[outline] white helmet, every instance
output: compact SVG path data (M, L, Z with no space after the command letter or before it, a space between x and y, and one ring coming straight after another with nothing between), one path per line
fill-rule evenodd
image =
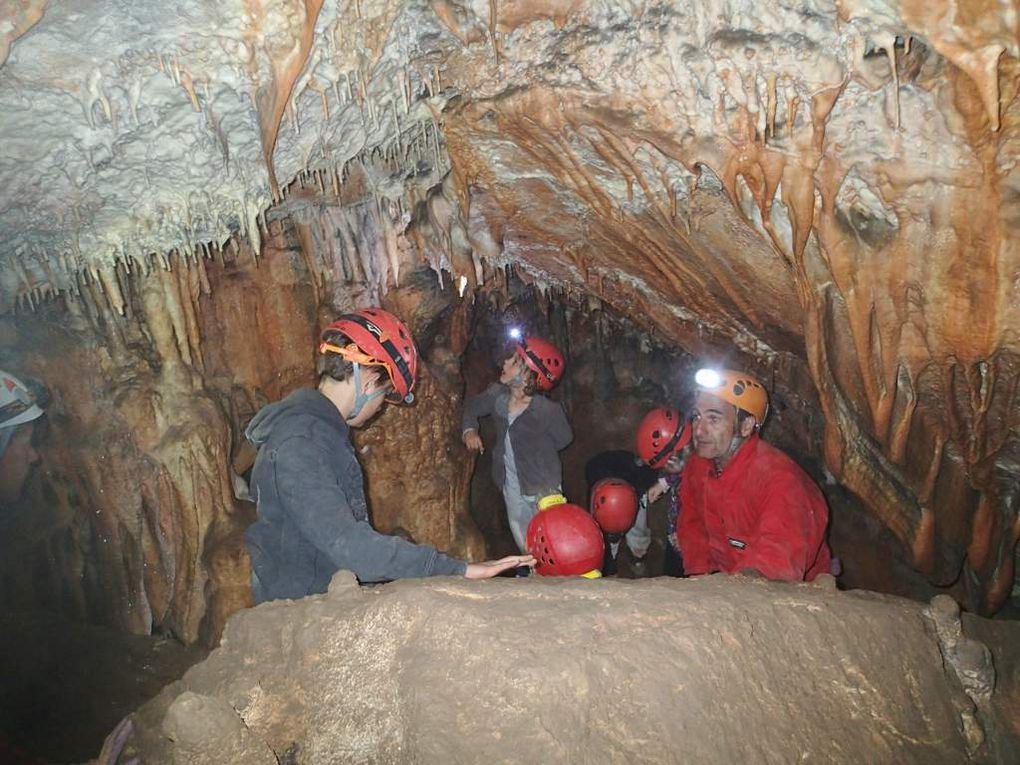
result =
M11 428L34 420L43 414L43 410L37 405L33 396L23 382L7 372L0 370L0 429Z

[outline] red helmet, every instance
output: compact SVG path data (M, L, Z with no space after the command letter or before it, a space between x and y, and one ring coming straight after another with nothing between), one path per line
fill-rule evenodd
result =
M582 507L572 504L560 504L538 513L532 519L527 530L526 541L528 550L537 560L536 573L546 576L568 576L581 575L600 568L602 564L604 551L603 533L593 518Z
M685 423L678 410L670 408L658 408L650 411L642 420L637 431L635 449L640 459L654 469L659 469L668 461L669 457L683 448L691 439L691 429L689 423Z
M528 336L519 341L516 345L515 350L523 359L526 365L537 374L537 384L540 390L547 391L551 390L563 375L565 368L565 361L559 350L550 342L542 338L534 336Z
M411 335L404 323L392 314L382 309L373 307L362 309L341 316L324 330L319 348L319 353L334 352L349 360L363 365L384 367L394 387L394 394L387 395L387 400L397 403L411 403L414 397L412 391L417 377L418 353ZM350 338L356 349L349 346L342 348L325 341L326 333L335 329Z
M618 478L607 478L597 482L593 488L591 498L591 514L605 533L618 534L627 532L633 525L636 517L638 506L637 492L631 484Z

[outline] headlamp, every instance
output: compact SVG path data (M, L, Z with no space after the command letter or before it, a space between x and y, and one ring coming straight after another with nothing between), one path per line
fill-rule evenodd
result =
M718 372L712 369L702 368L696 372L695 381L699 387L707 389L716 389L721 385L722 380Z

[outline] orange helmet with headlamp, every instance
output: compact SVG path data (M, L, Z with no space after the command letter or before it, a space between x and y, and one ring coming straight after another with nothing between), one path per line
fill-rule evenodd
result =
M768 393L762 384L753 377L743 372L732 370L716 370L707 368L699 370L694 378L698 389L715 396L754 416L759 427L766 418L769 408Z

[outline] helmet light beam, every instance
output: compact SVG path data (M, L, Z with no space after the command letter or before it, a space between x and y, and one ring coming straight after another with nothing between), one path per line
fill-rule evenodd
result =
M712 369L702 368L696 372L695 379L696 384L700 387L710 389L718 388L721 384L722 380L718 372Z

